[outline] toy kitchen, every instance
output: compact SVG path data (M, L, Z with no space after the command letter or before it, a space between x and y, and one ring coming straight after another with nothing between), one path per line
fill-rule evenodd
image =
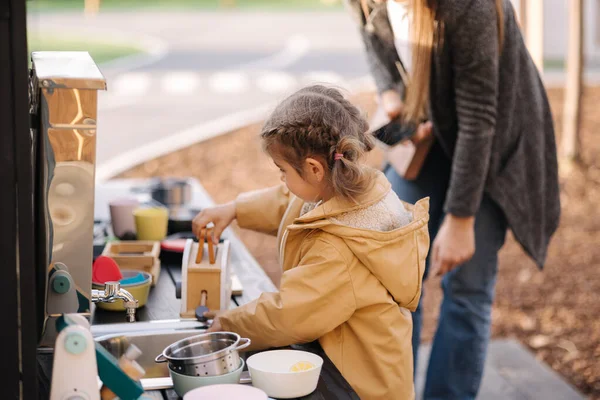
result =
M245 352L251 341L232 332L205 333L211 322L203 316L206 310L225 310L251 301L263 292L277 290L233 231L227 230L217 245L210 238L210 226L197 238L191 232L191 220L199 210L214 204L197 180L184 178L125 179L96 183L96 144L103 139L96 131L102 119L97 100L108 84L99 68L87 52L33 52L29 79L29 102L35 176L34 183L36 255L40 265L37 271L38 299L39 343L37 351L40 397L53 400L88 399L233 399L301 398L306 399L354 399L358 398L321 350L310 346L255 352ZM281 361L287 364L309 360L312 367L292 375L277 370Z

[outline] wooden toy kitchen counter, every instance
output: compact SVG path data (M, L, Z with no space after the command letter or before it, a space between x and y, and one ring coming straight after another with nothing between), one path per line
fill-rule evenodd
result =
M184 254L174 257L167 252L157 253L156 245L151 243L137 243L145 248L126 249L115 242L106 247L106 238L109 233L109 202L116 199L134 196L141 198L148 195L144 189L150 182L146 180L113 180L96 186L95 212L96 227L95 232L94 256L106 255L115 256L130 267L144 270L153 275L153 286L145 306L137 310L137 321L170 320L195 316L198 306L205 306L210 309L233 308L257 298L262 292L275 291L276 288L243 244L230 230L226 230L220 243L214 247L204 240L186 242ZM303 399L358 399L357 395L318 346L307 346L302 349L317 353L325 359L317 390ZM198 209L214 205L212 200L197 180L188 180L191 186L191 197L188 201ZM91 322L95 325L124 322L124 313L102 310L95 308ZM177 395L171 390L151 393L155 398L176 399Z

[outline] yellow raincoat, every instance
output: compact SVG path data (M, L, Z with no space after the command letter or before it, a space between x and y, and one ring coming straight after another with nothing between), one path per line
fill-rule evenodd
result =
M414 399L412 344L412 320L409 310L415 310L419 302L423 274L430 241L427 228L429 201L425 198L413 206L405 205L412 214L412 222L398 229L384 232L341 225L334 217L360 210L367 210L390 194L391 186L383 174L378 173L375 187L358 200L359 205L335 198L321 204L299 218L304 201L290 194L285 185L240 195L236 202L237 219L240 227L277 235L283 272L279 293L264 293L256 300L222 315L220 321L224 330L236 332L251 339L255 350L318 340L327 355L363 400Z

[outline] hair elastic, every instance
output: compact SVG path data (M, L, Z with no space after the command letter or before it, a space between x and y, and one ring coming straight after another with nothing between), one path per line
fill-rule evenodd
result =
M341 159L345 157L344 156L342 153L335 153L334 156L334 160L336 160L336 161Z

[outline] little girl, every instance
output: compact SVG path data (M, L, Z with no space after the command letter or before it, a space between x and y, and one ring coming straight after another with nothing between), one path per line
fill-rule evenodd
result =
M429 245L428 222L428 199L421 200L414 206L404 206L392 190L383 174L360 164L361 155L373 148L369 137L366 133L368 126L358 110L336 90L322 86L311 86L296 92L278 106L264 125L261 136L266 151L281 171L283 185L240 195L235 202L205 210L193 220L196 233L210 222L214 223L215 240L235 218L241 227L278 236L280 262L283 272L279 293L262 293L258 299L241 307L215 315L211 331L232 331L251 339L255 350L318 341L327 355L363 400L414 399L412 349L411 345L412 323L410 310L414 310L419 302L423 272Z

